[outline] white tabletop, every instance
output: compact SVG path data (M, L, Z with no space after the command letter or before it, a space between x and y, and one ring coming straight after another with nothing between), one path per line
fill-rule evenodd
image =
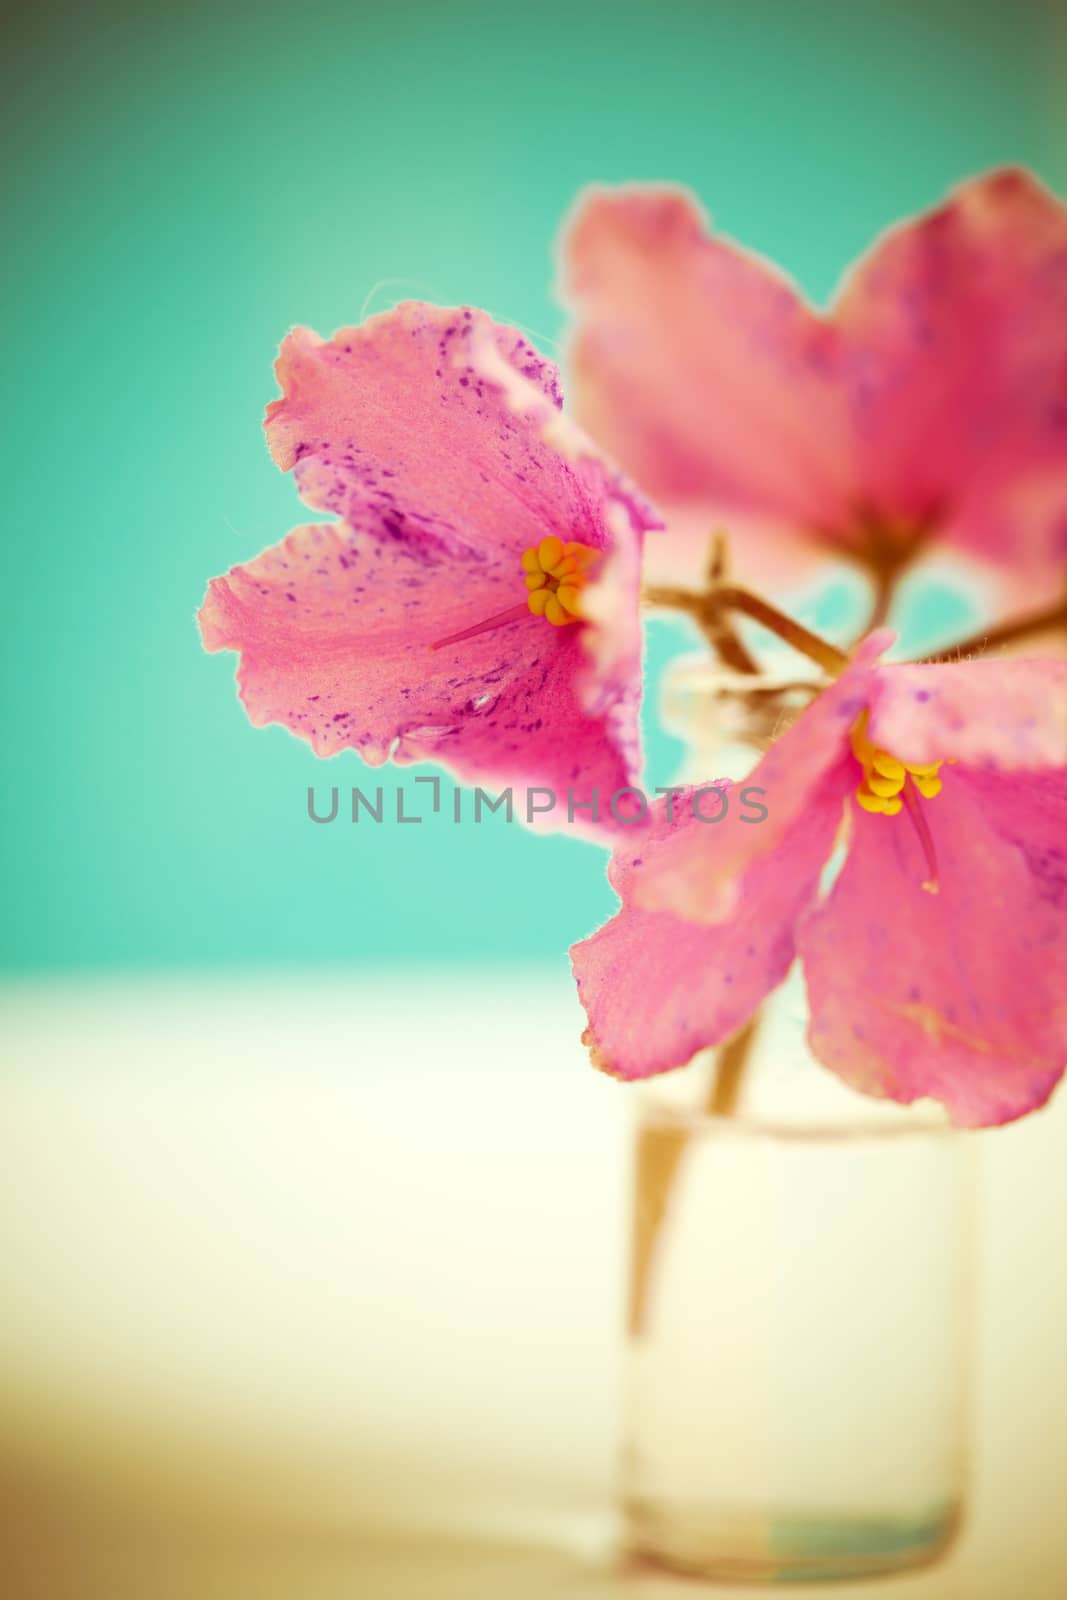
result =
M629 1113L627 1090L591 1072L578 1041L581 1023L563 963L557 968L349 975L32 981L0 991L0 1485L13 1514L4 1527L27 1592L134 1600L430 1596L611 1596L636 1587L651 1600L692 1586L620 1572L611 1558ZM987 1164L973 1515L955 1556L935 1572L879 1584L882 1595L1061 1600L1067 1589L1067 1096L1046 1113L981 1139Z

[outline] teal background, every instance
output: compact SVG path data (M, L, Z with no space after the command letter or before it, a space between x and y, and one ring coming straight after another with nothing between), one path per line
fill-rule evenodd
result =
M234 657L202 655L192 620L207 578L275 541L304 516L292 485L271 466L259 430L277 340L297 320L325 332L408 295L480 304L526 327L550 350L562 323L551 293L553 233L577 189L591 179L670 178L695 187L726 231L780 261L819 299L880 227L935 200L959 177L1003 160L1025 161L1061 189L1067 182L1061 107L1065 80L1057 4L633 4L308 4L59 8L40 3L16 19L3 61L6 540L2 628L5 774L3 965L24 968L555 956L611 909L601 853L567 838L535 839L516 827L316 828L305 819L306 786L379 782L350 754L324 765L281 729L252 730L234 696ZM652 680L683 636L659 624L649 645ZM652 781L664 781L674 755L669 739L652 738Z

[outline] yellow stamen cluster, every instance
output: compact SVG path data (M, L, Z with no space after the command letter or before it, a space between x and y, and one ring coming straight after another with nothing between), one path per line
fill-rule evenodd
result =
M576 541L565 542L553 534L541 540L539 544L526 550L521 558L528 595L529 610L535 615L544 617L555 626L562 626L579 620L581 613L581 591L587 580L589 570L602 552Z
M941 791L942 781L939 776L941 761L925 765L905 764L887 752L874 746L867 736L868 712L864 711L851 730L852 749L863 770L863 776L856 790L857 801L868 812L896 816L902 809L905 786L909 779L923 799L932 799Z

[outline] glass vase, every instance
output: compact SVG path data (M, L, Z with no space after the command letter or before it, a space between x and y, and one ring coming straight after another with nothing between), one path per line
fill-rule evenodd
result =
M942 1554L959 1524L966 1484L972 1303L972 1142L931 1116L810 1123L715 1116L661 1104L645 1104L638 1129L624 1473L624 1510L630 1549L674 1568L732 1581L849 1578L912 1567ZM671 1193L661 1206L664 1167L672 1169Z
M946 1550L960 1523L967 1481L970 1345L974 1308L975 1143L934 1109L897 1107L861 1096L834 1079L806 1050L806 994L796 972L770 1001L749 1041L737 1106L730 1116L709 1111L718 1062L712 1055L635 1092L637 1115L622 1498L628 1547L638 1556L678 1570L731 1582L850 1579L925 1565ZM691 780L742 775L783 718L799 711L817 688L782 675L741 682L702 663L683 663L667 681L667 719L688 741Z

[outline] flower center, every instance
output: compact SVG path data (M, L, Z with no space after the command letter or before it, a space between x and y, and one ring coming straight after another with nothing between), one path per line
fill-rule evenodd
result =
M537 616L543 616L555 626L563 626L579 620L581 613L581 592L587 581L589 570L602 552L576 541L563 542L557 535L546 537L523 553L521 561L528 593L527 603L530 612Z
M906 787L910 783L923 799L933 799L940 791L943 783L938 774L943 761L924 765L906 764L887 752L874 746L867 736L868 711L864 711L851 730L851 748L862 768L863 775L856 791L856 800L867 812L895 815L900 812L907 796Z
M905 807L914 827L930 874L921 886L933 895L938 893L938 868L933 838L920 801L935 798L943 786L939 773L943 760L925 765L907 764L872 743L866 734L869 713L865 710L853 725L850 738L853 751L862 768L862 778L856 790L856 800L868 812L894 816Z
M546 617L554 626L562 626L581 619L581 592L587 581L591 567L601 557L602 551L575 541L565 543L557 535L546 537L523 553L520 559L528 593L526 606L520 603L429 644L429 649L436 651L520 620L530 613Z

